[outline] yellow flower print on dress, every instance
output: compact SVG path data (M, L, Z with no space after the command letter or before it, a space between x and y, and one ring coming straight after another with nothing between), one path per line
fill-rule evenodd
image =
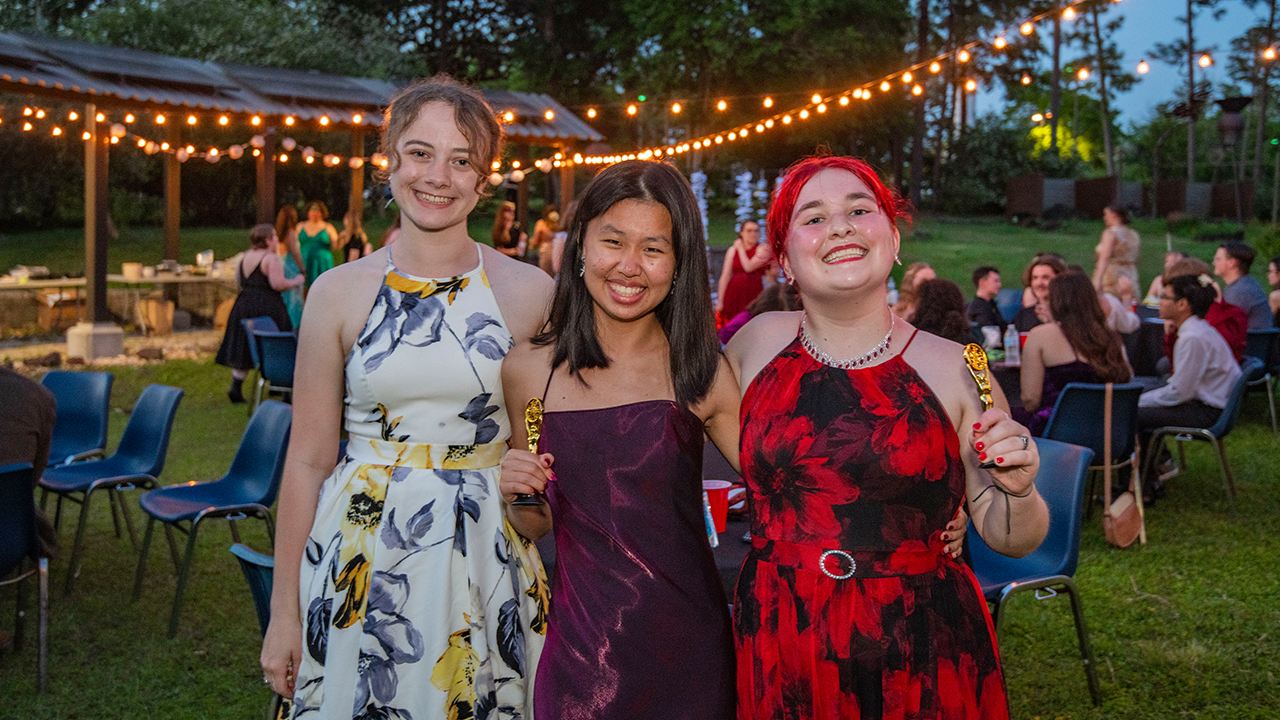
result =
M334 614L333 625L340 628L352 626L364 619L375 545L375 533L381 522L386 491L392 470L390 466L362 465L349 482L350 502L339 526L342 540L337 559L337 576L334 580L334 591L347 593Z
M476 703L475 675L480 660L473 648L471 640L470 616L464 612L463 617L468 627L450 635L448 648L444 651L432 670L431 681L436 688L446 693L445 712L448 720L469 720L474 717L474 710Z

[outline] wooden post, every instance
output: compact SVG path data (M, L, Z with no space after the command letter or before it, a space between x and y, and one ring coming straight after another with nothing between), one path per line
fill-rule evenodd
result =
M164 155L165 208L163 254L164 259L178 261L180 250L180 164L173 151ZM171 149L175 151L181 146L181 129L176 116L171 119L168 129L167 140Z
M559 188L560 192L559 205L560 214L563 220L570 204L574 200L575 194L574 184L575 180L575 166L571 163L572 153L571 148L565 146L561 151L564 156L560 169ZM567 232L568 228L562 225L561 229Z
M516 220L522 232L531 234L532 227L529 223L529 210L528 206L529 184L528 176L532 169L529 162L530 157L529 146L524 144L517 146L515 154L521 165L519 169L524 173L525 177L521 182L517 183Z
M364 166L360 167L351 169L351 183L349 199L349 210L358 210L362 221L363 219ZM364 157L364 129L358 126L350 130L351 148L351 157Z
M95 104L86 104L85 109L86 131L90 133L90 138L85 144L85 272L86 318L89 323L110 322L111 318L107 302L107 251L109 239L108 220L109 205L108 182L108 170L110 139L107 124L96 120L97 113Z
M274 128L266 128L262 133L265 143L263 147L255 158L257 194L257 223L273 223L275 218L275 152L276 148Z

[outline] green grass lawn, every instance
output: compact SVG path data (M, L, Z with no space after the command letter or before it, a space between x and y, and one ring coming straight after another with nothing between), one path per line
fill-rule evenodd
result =
M1067 599L1039 602L1025 595L1011 603L1001 644L1014 718L1272 718L1280 707L1280 576L1274 566L1280 551L1280 482L1272 464L1277 445L1266 421L1266 400L1257 394L1248 401L1239 426L1226 442L1241 494L1235 508L1227 502L1211 449L1199 443L1189 449L1190 470L1170 482L1169 495L1148 513L1149 546L1116 551L1104 543L1097 515L1085 526L1077 578L1096 653L1104 697L1102 708L1091 707L1077 654ZM92 512L85 563L74 594L64 598L61 591L77 509L68 510L63 520L64 554L51 564L50 692L38 697L34 681L35 647L0 656L1 718L259 718L268 699L257 663L260 639L249 591L228 548L232 541L225 523L211 522L203 530L180 632L176 640L165 638L175 575L162 539L153 544L147 584L139 602L130 598L136 555L127 540L114 537L107 507L100 500ZM175 422L164 484L211 480L225 472L247 420L242 406L231 407L225 399L226 372L208 362L174 361L145 367L116 369L111 435L114 448L138 393L149 383L174 384L187 390ZM264 529L254 523L242 523L247 544L270 552ZM0 608L13 608L14 590L0 589ZM11 609L2 610L3 627L10 627ZM136 493L127 496L136 516Z

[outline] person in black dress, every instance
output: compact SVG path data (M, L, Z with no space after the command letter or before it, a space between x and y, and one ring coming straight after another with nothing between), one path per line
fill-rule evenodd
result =
M240 320L265 316L272 319L280 330L289 331L293 329L281 292L300 286L306 279L301 274L291 279L285 277L282 263L277 254L278 237L272 225L264 223L253 227L250 232L250 248L242 257L237 269L237 280L240 290L229 316L223 340L216 357L217 364L232 368L232 380L228 395L232 403L244 403L242 384L253 364L249 348L249 339Z

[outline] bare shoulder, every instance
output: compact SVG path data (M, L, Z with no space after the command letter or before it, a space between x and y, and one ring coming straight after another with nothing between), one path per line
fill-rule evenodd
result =
M385 251L378 251L369 256L334 267L317 277L309 290L304 308L303 329L324 327L338 332L345 348L349 348L364 325L383 280L386 267Z
M519 344L538 332L546 320L554 290L554 281L538 267L508 257L486 245L480 245L485 265L485 273L510 332Z
M953 423L961 424L969 414L967 409L980 407L980 399L964 356L964 345L925 332L918 332L902 358L916 371L942 403ZM996 382L991 378L993 386Z
M545 382L550 370L550 362L553 350L552 346L538 346L526 340L515 345L505 356L501 368L504 394L508 403L523 403L540 392L539 383Z
M745 391L754 377L797 336L802 312L789 312L770 312L759 315L752 319L737 332L726 347L725 351L736 377L740 391Z

